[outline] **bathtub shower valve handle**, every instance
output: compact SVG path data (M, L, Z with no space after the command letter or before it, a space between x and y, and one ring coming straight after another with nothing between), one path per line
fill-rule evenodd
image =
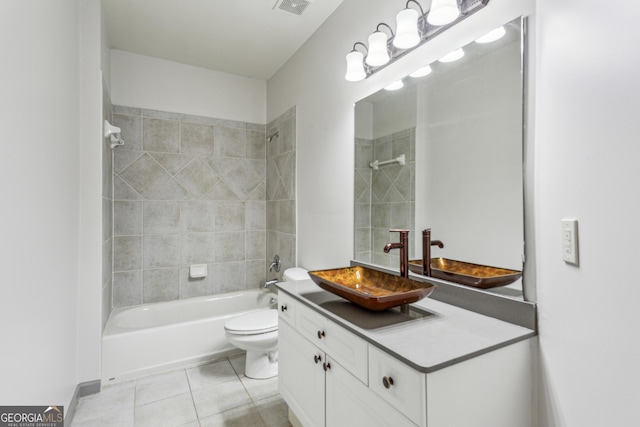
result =
M317 333L318 339L322 339L325 335L325 332L323 331L318 330Z
M281 267L281 261L279 255L276 254L273 259L269 267L269 271L273 271L275 269L276 272L279 272Z
M382 382L384 386L386 389L390 389L391 387L394 383L392 377L383 376Z
M320 355L314 355L314 362L317 364L322 361L322 359Z

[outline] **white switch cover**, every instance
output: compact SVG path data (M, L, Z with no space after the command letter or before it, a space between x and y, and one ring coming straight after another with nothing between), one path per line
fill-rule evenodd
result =
M562 242L563 260L568 263L575 265L579 265L578 250L578 221L575 219L561 219L562 227Z

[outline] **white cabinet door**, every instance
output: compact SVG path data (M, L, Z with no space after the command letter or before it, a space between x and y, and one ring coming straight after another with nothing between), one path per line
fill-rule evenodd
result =
M305 427L325 427L325 373L323 366L325 359L325 354L298 333L285 322L280 322L279 327L279 388L281 395L298 418Z
M326 427L340 426L359 427L413 427L417 426L352 375L343 367L329 356L327 362L329 366L326 373Z

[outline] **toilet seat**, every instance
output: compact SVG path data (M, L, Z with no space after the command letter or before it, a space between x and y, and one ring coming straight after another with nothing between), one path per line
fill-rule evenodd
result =
M242 315L230 320L224 324L225 330L229 333L237 335L251 335L268 333L278 330L278 315L277 310L272 309L268 309Z

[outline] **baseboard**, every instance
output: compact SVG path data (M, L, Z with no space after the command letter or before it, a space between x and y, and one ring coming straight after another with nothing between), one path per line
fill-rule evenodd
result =
M76 408L79 398L100 392L101 386L101 380L94 380L92 381L85 382L77 385L69 405L65 410L65 416L64 423L65 427L70 427L74 416Z

